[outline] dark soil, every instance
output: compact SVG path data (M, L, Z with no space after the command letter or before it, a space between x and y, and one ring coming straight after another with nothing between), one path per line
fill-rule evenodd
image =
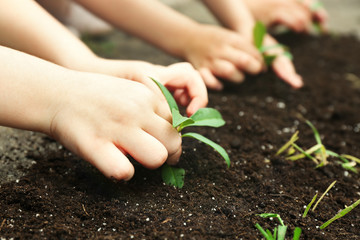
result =
M228 170L221 157L207 146L190 139L184 139L183 144L184 151L180 165L186 170L185 186L180 190L162 184L159 170L151 171L136 165L136 175L129 183L109 181L87 163L67 151L49 138L39 135L42 151L35 145L33 151L28 151L27 156L37 162L20 181L3 184L0 189L0 237L19 239L95 239L262 239L254 224L259 223L264 227L272 229L278 222L260 218L256 214L267 212L279 213L288 227L289 240L296 226L303 228L302 239L360 239L360 207L356 208L346 216L336 221L323 231L318 227L342 209L360 198L360 176L344 169L332 157L328 166L316 169L314 163L307 159L290 162L283 156L274 156L277 149L287 141L295 130L300 130L299 144L305 148L313 146L315 142L311 129L304 123L303 118L309 119L318 129L327 148L336 152L360 156L360 96L359 81L360 44L355 38L326 36L320 37L289 35L281 36L282 41L291 47L297 68L304 78L306 86L300 90L294 90L270 73L248 79L244 84L238 86L230 85L221 93L210 93L210 106L220 110L227 124L219 129L199 128L199 132L221 144L229 153L232 163ZM316 193L322 194L333 180L337 180L335 187L328 193L314 212L310 212L307 218L301 218L304 208ZM19 145L28 139L18 139Z

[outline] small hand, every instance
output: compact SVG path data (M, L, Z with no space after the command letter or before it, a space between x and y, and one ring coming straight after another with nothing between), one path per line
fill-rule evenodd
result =
M222 83L216 78L219 77L232 82L239 83L244 80L244 73L257 74L263 69L262 58L260 54L250 41L247 40L237 33L215 26L201 25L189 38L185 47L184 58L190 62L199 72L205 82L206 86L210 88L219 90L222 89Z
M126 156L130 155L137 161L146 167L152 169L159 167L167 160L173 163L178 161L181 154L181 138L179 134L171 125L171 113L166 102L144 85L133 81L98 74L82 73L77 73L74 77L64 80L64 91L60 91L56 99L57 104L53 104L55 113L52 119L50 131L48 134L52 136L73 152L88 161L102 172L106 176L111 178L128 180L134 175L134 168Z
M311 24L314 22L318 22L322 30L325 31L327 30L327 24L328 16L327 12L318 0L244 0L247 5L253 14L256 20L263 22L265 25L270 26L282 24L291 29L297 32L309 32L311 28Z
M275 55L277 56L273 62L272 67L277 76L294 88L299 88L303 86L303 84L302 77L298 74L297 74L294 66L292 61L288 57L284 55L284 51L285 50L280 47L278 48L273 48L268 50L265 54L271 55ZM278 43L277 42L274 38L267 34L264 39L264 46L273 46Z

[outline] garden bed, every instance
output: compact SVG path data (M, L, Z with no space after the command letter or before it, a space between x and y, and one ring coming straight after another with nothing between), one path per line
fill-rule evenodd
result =
M232 162L229 170L222 158L209 147L191 139L183 139L183 154L179 166L186 170L185 184L182 190L163 185L160 170L150 171L136 164L136 174L130 182L114 182L107 179L87 163L67 151L52 140L39 134L13 142L18 145L37 138L31 151L27 149L26 157L37 162L19 180L0 185L0 237L17 239L41 238L75 239L131 239L262 239L261 235L254 225L259 222L263 227L273 229L278 222L260 218L257 214L267 212L279 213L288 227L288 238L297 226L303 230L301 239L360 239L360 206L322 231L319 226L332 217L341 209L360 199L360 175L344 169L331 157L327 166L315 169L314 163L308 159L302 159L294 162L286 160L284 156L275 156L276 151L289 139L295 130L300 130L298 144L308 148L316 143L311 129L304 123L304 118L309 120L318 128L324 144L330 150L360 157L360 66L360 44L355 38L330 36L314 37L288 34L280 37L282 42L290 46L297 69L303 77L306 85L301 90L293 90L271 73L249 78L244 84L238 86L228 85L222 93L211 92L209 106L217 108L222 114L227 124L220 129L200 128L199 132L220 144L228 151ZM310 211L306 218L301 217L305 207L316 193L322 194L334 179L336 184L324 198L314 212Z

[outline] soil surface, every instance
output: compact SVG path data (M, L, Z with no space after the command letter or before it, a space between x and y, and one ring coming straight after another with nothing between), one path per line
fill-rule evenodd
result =
M360 67L360 45L356 38L327 36L316 37L287 34L278 37L291 48L296 66L307 86L299 90L293 90L271 72L250 78L242 85L227 85L222 93L210 92L210 106L219 109L227 123L224 127L218 129L200 128L194 130L216 141L228 151L232 162L229 170L219 155L207 146L191 139L183 139L183 155L179 166L186 170L185 184L182 190L163 185L159 170L150 171L136 164L136 174L130 182L114 182L107 179L86 162L73 155L57 143L45 136L31 133L17 139L7 139L21 155L36 163L18 180L1 184L0 191L0 236L9 239L162 239L262 239L254 224L259 223L265 228L273 229L277 224L276 220L263 219L255 214L271 212L280 214L288 228L287 237L291 237L295 227L301 227L303 231L301 239L360 239L360 206L345 216L334 222L323 231L318 227L344 208L360 198L360 175L345 170L331 157L327 166L315 169L315 164L306 158L292 163L283 156L275 156L276 151L288 140L295 130L300 130L298 144L306 149L316 144L311 130L303 121L307 118L318 128L325 146L332 151L360 156ZM334 179L336 184L324 198L314 212L310 211L306 218L301 217L305 207L316 193L322 194ZM9 149L1 155L15 158Z

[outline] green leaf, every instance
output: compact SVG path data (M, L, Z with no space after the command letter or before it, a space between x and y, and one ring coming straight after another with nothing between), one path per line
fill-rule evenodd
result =
M179 111L179 110L173 108L172 111L173 122L172 124L174 128L176 128L181 125L185 124L189 125L188 124L194 123L194 120L190 118L182 116ZM177 130L180 132L182 129L183 128Z
M295 227L293 238L293 240L299 240L300 238L300 234L301 236L302 229L298 227Z
M266 29L265 25L261 22L257 21L254 27L253 32L254 43L256 47L256 48L260 49L263 43L263 40L266 33Z
M306 124L309 125L312 130L314 134L315 139L318 144L322 144L320 136L318 131L312 123L308 120L306 120Z
M278 226L278 233L277 240L285 240L286 230L287 232L287 226L283 225L279 225L281 226Z
M268 234L257 222L255 225L255 226L261 233L266 239L267 240L274 240L273 236Z
M224 159L227 164L228 167L230 167L230 159L227 153L224 148L223 148L219 145L207 138L197 133L189 132L191 133L186 133L181 136L184 137L188 137L196 139L210 146L218 152Z
M168 90L166 87L156 80L150 77L157 85L160 89L164 95L167 101L171 111L173 109L179 110L178 106L175 100L172 95Z
M277 43L269 46L261 46L259 49L260 53L263 53L271 49L278 48L284 48L284 45L280 44L281 43Z
M315 195L311 201L307 206L303 214L302 218L305 218L307 216L308 212L310 209L312 205L315 201L317 197L317 194L315 194Z
M334 186L337 181L335 181L337 180L333 181L325 191L320 197L314 206L312 210L313 211L315 210L317 206L324 197L329 190Z
M278 155L285 151L286 150L294 143L299 139L298 135L299 131L296 131L292 136L289 141L282 146L277 152L276 155Z
M326 222L322 225L321 224L320 229L324 229L325 228L334 221L342 217L348 213L352 210L357 206L360 204L360 199L358 200L354 203L348 207L342 210L338 213L332 218Z
M277 55L263 55L264 60L266 65L268 66L272 65L273 61L276 59Z
M218 110L211 108L201 108L190 117L194 122L186 126L204 126L215 127L219 127L224 126L225 122L222 117L220 112Z
M272 217L273 218L277 218L281 225L284 226L284 223L279 214L271 213L263 213L261 214L256 214L259 216L263 218L268 218Z
M185 170L181 168L176 168L171 166L167 164L164 164L162 167L161 172L163 181L168 185L177 187L178 188L182 188L184 184L184 182Z

